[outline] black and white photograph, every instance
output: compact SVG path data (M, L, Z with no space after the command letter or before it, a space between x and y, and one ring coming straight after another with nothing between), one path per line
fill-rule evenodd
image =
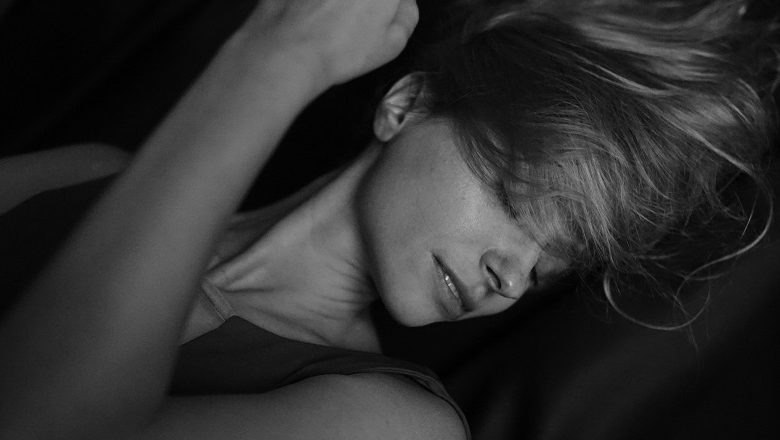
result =
M777 440L780 436L780 97L780 0L0 0L0 440Z

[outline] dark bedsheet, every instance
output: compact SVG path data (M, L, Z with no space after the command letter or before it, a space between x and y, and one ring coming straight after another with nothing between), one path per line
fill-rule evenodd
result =
M780 439L780 319L780 243L775 230L773 237L740 261L730 275L711 284L713 299L690 333L652 331L624 321L594 296L574 292L570 286L528 297L506 313L496 317L408 330L390 324L381 310L377 310L386 353L428 365L438 373L467 414L476 439L688 439ZM162 117L252 5L254 1L184 0L80 0L74 1L30 0L15 2L0 20L0 142L2 155L35 150L69 142L95 140L115 144L132 151ZM100 182L42 195L0 219L0 273L6 299L34 273L101 188ZM258 183L275 182L280 195L350 154L342 149L323 148L316 140L324 133L306 128L328 110L370 89L359 83L329 94L313 106L293 128L282 149ZM335 140L327 146L358 139L337 138L335 133L347 131L340 121L317 125ZM292 174L288 165L293 162L304 165ZM361 106L338 107L354 114Z

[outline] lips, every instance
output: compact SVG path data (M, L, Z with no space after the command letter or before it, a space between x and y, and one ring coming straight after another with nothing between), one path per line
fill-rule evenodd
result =
M455 277L450 269L438 258L434 254L433 258L436 269L439 284L441 285L447 299L445 303L448 313L452 319L456 319L471 309L473 309L463 289L459 288L460 284Z

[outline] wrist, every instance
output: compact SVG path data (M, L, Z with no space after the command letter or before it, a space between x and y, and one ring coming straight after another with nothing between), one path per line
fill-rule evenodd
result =
M301 94L302 98L311 101L334 84L329 75L320 56L312 51L294 44L281 44L270 38L260 38L249 35L245 32L239 31L230 38L223 47L222 53L231 60L231 64L251 80L262 82L271 81L278 84L287 84L294 85L296 92Z

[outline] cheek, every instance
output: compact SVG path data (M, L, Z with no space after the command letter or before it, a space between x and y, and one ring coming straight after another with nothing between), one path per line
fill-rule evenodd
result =
M358 202L358 210L360 227L369 252L375 256L380 256L393 249L401 250L407 247L406 241L419 234L426 222L421 212L419 202L409 190L413 183L404 181L393 175L392 168L388 170L381 166L377 166L373 172L365 179L359 193Z
M372 260L387 260L399 265L402 259L414 265L420 257L428 259L432 250L442 246L451 247L460 246L470 241L480 241L488 230L490 221L489 208L484 202L484 197L475 178L471 177L468 170L455 167L445 161L416 160L420 158L391 154L376 163L364 180L358 196L358 209L360 226Z
M404 163L396 158L388 157L368 173L360 189L358 200L358 218L368 263L367 269L376 286L379 295L391 315L402 324L411 326L422 325L443 319L434 280L435 268L431 252L446 246L454 246L456 240L464 237L462 228L458 227L458 222L464 215L462 205L456 204L451 195L439 190L448 185L430 167L422 168L419 163Z
M366 270L372 279L383 302L395 319L406 325L418 325L420 319L415 316L425 309L424 305L415 300L416 295L407 292L420 292L419 279L422 273L420 266L424 258L424 252L415 239L423 233L425 221L417 201L409 194L410 183L400 178L387 163L378 163L367 175L359 190L357 202L358 221L366 258Z
M436 275L432 254L446 255L464 269L470 267L474 271L469 278L479 278L478 267L479 257L495 227L486 223L486 209L480 193L463 185L462 180L452 179L453 175L441 176L435 173L421 174L400 173L384 164L379 165L368 175L359 193L359 220L368 263L367 269L376 286L380 298L394 319L404 325L416 326L446 319L438 297ZM502 311L508 305L501 305Z

